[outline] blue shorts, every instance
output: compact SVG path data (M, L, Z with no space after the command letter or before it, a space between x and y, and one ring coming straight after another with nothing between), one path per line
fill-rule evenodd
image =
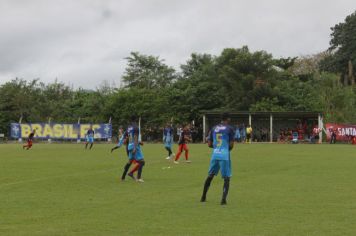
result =
M94 137L87 137L87 142L89 143L93 143L94 141Z
M137 147L136 152L134 155L131 149L129 152L129 156L128 154L129 160L135 160L140 161L138 160L143 160L144 158L143 154L140 148L138 148Z
M231 177L231 161L229 160L220 160L212 159L210 163L209 172L208 170L209 175L214 174L212 175L216 175L218 174L220 169L221 169L221 175L223 178L227 177Z
M172 147L172 143L166 142L164 145L165 147L170 148Z

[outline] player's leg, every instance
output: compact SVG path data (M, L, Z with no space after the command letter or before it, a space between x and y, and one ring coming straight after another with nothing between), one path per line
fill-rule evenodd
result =
M128 176L129 176L136 181L137 179L134 175L135 172L138 171L139 167L140 168L141 163L137 162L136 163L132 169L128 174Z
M27 150L31 148L32 148L33 144L32 140L31 142L30 140L28 146Z
M126 175L132 163L130 160L125 164L124 169L124 171L122 175L121 180L125 180Z
M138 161L140 162L140 166L139 167L137 176L138 180L138 182L144 182L142 178L141 178L143 167L145 164L145 162L143 158L142 160Z
M188 161L189 155L189 149L187 145L188 144L184 144L183 149L184 147L185 154L185 158L187 163L190 163L189 159Z
M126 146L126 149L128 158L128 162L126 164L124 168L124 171L122 175L121 180L125 180L126 175L129 170L129 169L131 165L134 161L134 156L131 150L130 152L127 148ZM135 177L131 176L129 177L133 178Z
M182 152L183 146L183 144L180 144L178 148L178 151L175 158L174 163L178 164L178 161Z
M23 149L28 147L28 141L27 144L23 145Z
M201 202L205 202L206 200L206 196L209 189L211 183L215 175L219 172L219 167L220 169L218 162L215 160L211 160L208 173L208 177L206 179L204 184L203 193L201 198Z
M166 145L165 148L168 152L168 155L166 159L170 159L172 154L171 147L168 145Z
M227 203L226 201L229 190L230 181L231 173L231 161L229 160L225 161L219 161L219 162L221 169L221 174L224 180L223 191L221 203L221 205L226 205Z
M89 143L88 140L85 144L85 149L87 149Z
M115 150L119 148L119 146L116 146L111 149L111 153Z
M92 149L94 141L94 138L92 137L91 136L89 140L90 144L90 148L88 149Z

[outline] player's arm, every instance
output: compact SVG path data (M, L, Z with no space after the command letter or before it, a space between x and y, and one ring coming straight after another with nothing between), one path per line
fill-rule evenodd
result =
M208 147L213 148L213 135L211 131L210 130L207 138Z
M234 146L234 137L235 133L233 129L231 127L229 135L229 150L232 150Z

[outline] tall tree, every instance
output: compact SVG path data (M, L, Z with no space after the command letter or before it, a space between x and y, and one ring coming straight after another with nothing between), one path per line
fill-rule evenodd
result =
M338 24L331 28L332 31L329 50L332 54L320 62L320 66L322 70L340 73L341 79L345 85L354 83L356 72L353 68L356 68L356 11L350 15L346 17L345 21Z
M125 84L129 89L131 87L153 89L151 88L164 88L168 86L173 82L176 77L175 70L163 63L163 60L161 60L157 57L144 55L140 54L137 52L131 52L130 56L126 58L128 63L123 76L122 79Z

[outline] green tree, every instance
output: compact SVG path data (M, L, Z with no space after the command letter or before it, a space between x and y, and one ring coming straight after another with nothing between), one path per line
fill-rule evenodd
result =
M329 51L333 53L320 62L320 66L322 70L327 71L333 72L340 73L342 82L343 81L345 85L347 84L354 84L355 77L356 71L352 68L356 68L356 11L350 15L346 17L344 22L337 24L330 29L332 30Z
M158 89L167 87L175 80L176 76L175 71L173 68L166 65L157 57L152 56L142 55L137 52L131 52L131 56L126 58L128 62L125 72L122 78L122 80L128 88L134 87L139 88L144 88L149 89L158 88Z

